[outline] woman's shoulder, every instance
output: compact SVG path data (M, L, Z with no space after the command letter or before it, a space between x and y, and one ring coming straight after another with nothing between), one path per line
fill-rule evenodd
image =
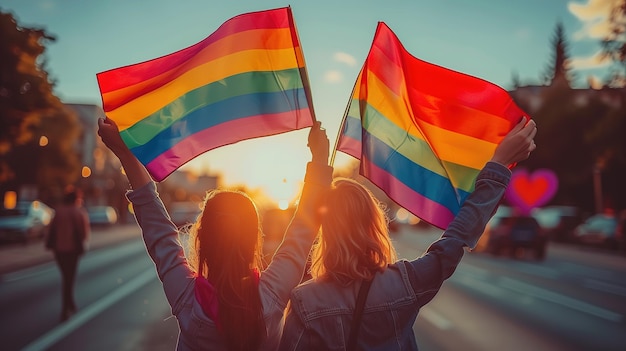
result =
M345 284L337 282L329 278L314 278L302 283L295 288L294 291L325 291L329 292L338 291L350 291L354 290L355 283L345 283ZM389 281L402 279L403 276L406 275L406 268L404 265L405 260L401 260L393 264L389 264L386 268L380 271L375 274L374 280L389 282Z
M311 295L315 296L333 294L337 294L341 291L349 289L351 287L340 284L329 279L318 278L314 278L306 281L300 284L292 290L292 296L297 295Z
M291 306L298 314L302 320L309 320L317 318L330 313L332 314L341 311L349 311L353 303L355 291L354 284L348 286L344 286L329 280L317 279L312 279L301 284L292 290L291 297Z

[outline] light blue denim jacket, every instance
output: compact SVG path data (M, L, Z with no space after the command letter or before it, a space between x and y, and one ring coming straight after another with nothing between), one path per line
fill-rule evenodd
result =
M469 195L458 214L440 238L432 244L424 255L411 261L403 260L390 265L382 272L375 274L364 309L358 343L358 350L418 350L412 327L422 306L431 301L446 279L453 274L463 255L465 247L475 247L486 224L495 211L510 179L510 170L500 164L489 162L478 175L473 193ZM345 287L331 281L319 280L310 280L292 290L290 307L287 312L280 350L345 350L360 282Z
M142 229L142 233L148 253L155 264L158 276L162 283L166 297L176 318L180 329L177 350L226 350L225 345L217 330L214 322L206 316L194 295L195 279L185 259L183 249L179 243L177 228L171 221L153 183L127 193L128 199L132 202L138 224ZM326 165L308 163L304 186L298 207L282 242L269 265L260 275L259 290L262 303L267 336L260 350L276 350L281 336L284 312L291 290L302 280L305 265L309 252L320 225L317 210L320 195L329 187L332 176L332 168Z

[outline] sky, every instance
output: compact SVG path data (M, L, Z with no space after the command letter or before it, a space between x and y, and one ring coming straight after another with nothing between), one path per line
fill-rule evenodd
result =
M316 117L326 129L332 149L355 79L368 53L378 21L386 22L409 52L422 60L487 80L506 89L511 89L514 74L522 84L540 84L540 78L550 66L553 50L551 43L557 23L563 23L572 70L578 78L574 86L587 87L588 81L602 78L606 73L607 65L598 59L600 38L607 32L606 19L610 5L618 0L531 0L513 1L491 0L324 0L287 2L270 0L162 0L140 1L117 0L97 1L67 0L2 0L0 11L12 13L21 27L44 28L58 39L46 46L47 71L56 82L55 93L63 102L102 105L95 73L163 56L194 44L212 34L223 22L241 13L291 6L303 49L311 86ZM203 173L221 174L224 185L245 184L252 188L260 188L276 199L291 197L299 188L310 153L305 145L309 128L276 136L249 140L210 151L188 163L182 168ZM334 162L337 168L347 165L353 159L339 152Z

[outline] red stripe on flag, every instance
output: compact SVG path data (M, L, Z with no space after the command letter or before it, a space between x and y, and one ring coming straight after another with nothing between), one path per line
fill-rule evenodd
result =
M188 60L206 47L217 41L236 33L249 30L258 29L266 29L289 28L290 24L288 13L288 8L281 8L272 10L262 11L243 14L236 16L225 22L212 34L204 40L189 47L167 55L140 63L118 68L103 72L97 74L98 81L101 93L107 93L122 88L136 84L166 72L178 66Z

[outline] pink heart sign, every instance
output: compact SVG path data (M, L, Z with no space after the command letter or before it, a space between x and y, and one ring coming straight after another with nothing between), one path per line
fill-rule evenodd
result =
M554 196L558 188L558 179L556 175L553 171L546 169L541 169L535 170L531 175L526 169L516 169L512 174L508 188L506 190L506 196L510 204L518 209L524 215L528 215L533 208L539 207L549 202Z

